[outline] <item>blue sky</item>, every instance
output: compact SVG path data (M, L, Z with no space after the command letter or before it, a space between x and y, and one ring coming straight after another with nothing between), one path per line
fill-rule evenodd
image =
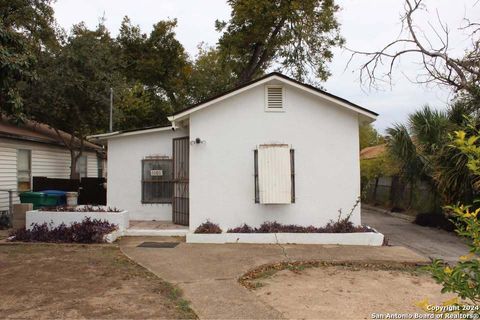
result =
M178 18L177 37L192 57L197 53L197 46L201 41L214 46L219 36L213 27L216 19L228 20L231 10L224 0L205 0L201 1L183 0L58 0L54 5L57 22L68 30L72 24L84 21L92 28L98 23L100 17L105 16L107 25L113 36L117 34L123 16L128 15L134 24L139 24L144 32L149 32L153 24L160 20L171 18ZM411 82L422 70L417 57L411 56L404 57L396 64L393 82L383 84L376 90L360 84L358 67L366 58L358 57L345 69L351 54L343 49L336 49L333 62L329 65L332 75L323 86L326 90L379 113L379 118L374 124L381 132L393 123L405 121L408 114L426 104L441 109L445 108L453 95L448 88L431 85L421 85ZM346 46L356 50L367 51L378 50L384 45L398 36L401 27L400 16L403 11L403 0L336 0L341 9L338 17L342 25L341 32L346 39ZM438 26L437 13L450 28L450 41L452 48L452 54L461 54L463 48L468 47L468 37L463 31L458 29L464 23L463 17L478 18L480 13L480 4L476 4L477 0L425 0L427 10L420 12L415 16L418 26L424 30L428 38L435 40L434 34L428 23Z

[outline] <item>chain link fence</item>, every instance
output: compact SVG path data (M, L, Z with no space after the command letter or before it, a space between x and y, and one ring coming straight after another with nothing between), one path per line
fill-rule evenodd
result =
M362 184L362 199L365 203L386 208L398 212L403 212L408 211L414 213L441 213L441 204L436 194L428 184L421 182L412 185L403 181L398 177L381 177Z

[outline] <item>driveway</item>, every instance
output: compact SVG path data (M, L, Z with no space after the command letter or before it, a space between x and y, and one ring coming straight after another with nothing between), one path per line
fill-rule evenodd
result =
M465 242L454 233L444 231L440 229L420 226L403 219L395 217L366 208L362 208L362 223L373 227L385 235L388 239L390 245L401 246L407 247L429 259L438 258L451 262L458 261L458 257L467 253L469 249Z
M185 298L190 301L193 309L201 319L250 319L283 318L283 314L267 304L238 283L237 279L247 271L261 265L288 260L317 260L337 262L347 261L371 263L423 263L427 262L423 257L404 247L381 247L321 245L266 245L244 244L188 244L181 241L175 248L155 248L137 247L143 242L178 242L179 238L155 237L128 237L120 239L120 248L126 255L164 280L177 285L183 290Z

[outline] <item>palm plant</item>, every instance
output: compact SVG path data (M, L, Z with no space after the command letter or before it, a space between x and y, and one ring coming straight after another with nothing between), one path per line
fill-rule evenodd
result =
M412 186L421 181L428 184L433 192L441 196L443 201L450 203L471 198L472 183L473 183L471 175L466 166L467 158L455 148L451 147L449 134L455 130L465 127L466 111L462 103L452 105L448 111L439 111L426 106L410 115L406 125L397 124L387 130L388 138L387 146L391 156L400 163L400 177Z

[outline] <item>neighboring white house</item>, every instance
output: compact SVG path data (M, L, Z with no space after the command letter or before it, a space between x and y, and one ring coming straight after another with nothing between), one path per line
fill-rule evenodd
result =
M375 121L377 114L345 100L277 73L272 73L235 89L176 113L169 117L172 126L103 134L91 138L108 142L108 169L107 204L130 211L131 220L170 220L177 224L189 225L192 230L207 219L220 225L224 230L246 223L255 227L266 221L276 221L286 224L322 226L338 216L340 208L345 215L350 212L360 195L359 148L359 123ZM360 224L360 206L353 211L352 222Z
M54 130L45 125L30 121L18 126L0 117L0 210L9 210L8 192L4 190L13 190L13 203L19 203L18 192L32 190L32 177L64 178L68 179L70 175L70 151L61 145L60 139ZM81 177L97 177L102 174L104 159L98 155L103 150L98 145L86 142L85 151L77 165L77 170ZM65 133L65 137L71 137Z

